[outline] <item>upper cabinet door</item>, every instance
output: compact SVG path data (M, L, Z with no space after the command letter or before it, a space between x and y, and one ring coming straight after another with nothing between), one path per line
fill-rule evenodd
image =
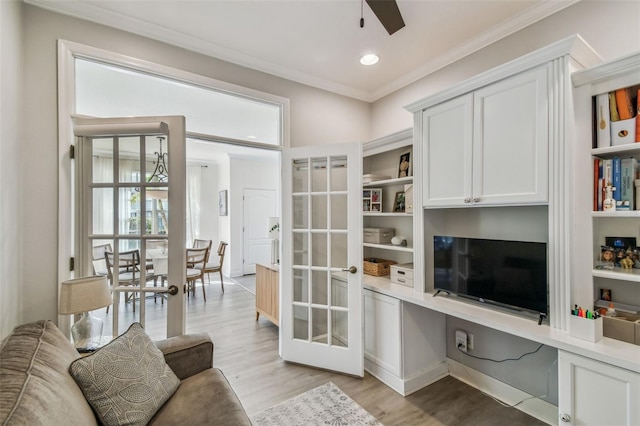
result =
M547 86L547 67L540 67L477 90L474 94L473 178L473 191L472 202L476 204L489 205L546 203L548 199L548 160L549 120Z
M458 206L470 203L471 197L473 116L473 98L471 93L437 105L423 111L423 137L424 141L423 150L423 203L425 207Z

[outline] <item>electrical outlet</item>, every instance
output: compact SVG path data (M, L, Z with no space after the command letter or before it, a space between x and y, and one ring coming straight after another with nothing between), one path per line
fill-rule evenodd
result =
M470 333L468 333L467 338L467 346L468 350L473 350L474 348L474 335Z
M466 352L467 352L467 334L465 331L461 330L456 330L455 337L456 335L456 347L460 350Z

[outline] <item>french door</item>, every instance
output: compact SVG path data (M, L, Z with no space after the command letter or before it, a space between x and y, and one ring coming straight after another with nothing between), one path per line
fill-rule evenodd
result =
M154 340L185 333L184 284L186 280L185 230L186 199L185 120L179 115L158 117L109 118L74 118L74 131L76 138L75 197L77 217L75 221L75 276L104 275L108 277L113 292L112 319L112 335L121 334L132 322L140 322ZM148 327L146 301L151 299L155 302L153 327Z
M281 224L282 228L281 286L280 353L285 360L363 377L363 322L361 273L362 257L362 217L361 208L362 148L359 143L351 143L288 149L283 151L283 203Z

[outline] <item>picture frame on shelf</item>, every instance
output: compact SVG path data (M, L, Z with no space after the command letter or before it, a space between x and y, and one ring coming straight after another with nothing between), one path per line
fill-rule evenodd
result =
M600 300L608 301L612 301L612 293L610 289L601 288L600 291Z
M382 212L382 188L372 188L363 190L363 212Z
M405 192L401 191L397 192L396 193L394 203L394 207L393 211L396 212L405 212L406 205L405 200Z
M406 151L401 154L399 158L399 162L398 171L397 177L400 178L412 176L412 161L411 157L412 155L411 151Z

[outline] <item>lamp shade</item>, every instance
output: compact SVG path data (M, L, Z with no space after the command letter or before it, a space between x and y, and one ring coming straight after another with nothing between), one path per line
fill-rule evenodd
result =
M106 278L105 276L92 276L73 279L62 282L60 294L59 309L59 314L64 315L81 313L90 311L111 305L113 301Z
M268 219L267 230L267 238L274 239L278 239L279 237L279 217L269 217Z

